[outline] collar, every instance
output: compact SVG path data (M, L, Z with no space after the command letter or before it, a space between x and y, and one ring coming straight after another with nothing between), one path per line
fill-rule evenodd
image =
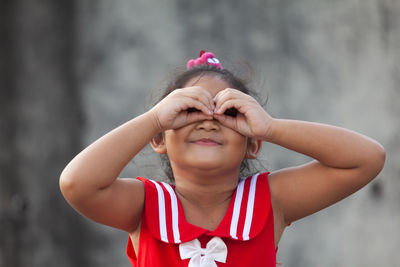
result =
M146 220L149 230L154 237L166 243L178 244L190 241L204 234L211 236L223 237L235 240L246 241L251 239L258 235L262 230L269 214L272 211L270 201L270 193L268 183L268 172L264 173L258 174L241 179L231 199L227 212L217 228L213 231L208 230L191 224L186 221L182 206L174 190L174 186L166 183L148 179L141 177L136 178L144 183L145 187L145 204L144 213L142 219Z

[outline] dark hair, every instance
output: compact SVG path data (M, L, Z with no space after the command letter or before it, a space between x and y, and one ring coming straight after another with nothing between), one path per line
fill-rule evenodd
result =
M257 93L249 89L245 80L241 79L228 70L226 69L220 69L210 65L200 65L180 73L176 75L164 90L161 96L157 102L159 102L176 89L185 87L186 83L193 78L198 77L200 78L207 75L216 76L220 78L234 88L259 100L259 97ZM170 181L173 183L174 179L169 159L167 154L163 154L161 157L161 162L165 173ZM242 162L240 168L240 177L245 177L253 174L257 172L250 164L249 160L245 158Z
M228 70L224 69L220 69L210 65L199 65L201 66L194 67L177 75L172 80L168 85L164 92L161 96L158 102L160 101L173 91L179 88L183 88L187 82L191 79L195 77L199 77L200 78L206 75L210 75L217 76L230 85L231 87L243 92L244 93L249 95L256 96L256 93L252 92L248 88L245 81L239 78Z

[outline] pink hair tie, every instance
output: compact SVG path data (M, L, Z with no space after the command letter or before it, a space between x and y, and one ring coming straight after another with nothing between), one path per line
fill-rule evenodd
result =
M204 65L208 65L213 66L222 70L223 69L222 66L219 61L214 55L214 54L210 52L205 52L203 49L200 53L200 57L196 59L192 59L187 62L187 68L188 70L194 67Z

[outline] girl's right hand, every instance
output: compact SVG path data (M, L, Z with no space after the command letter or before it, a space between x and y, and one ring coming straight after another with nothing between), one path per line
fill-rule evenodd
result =
M175 90L168 95L149 111L153 114L159 131L160 132L170 129L176 129L200 120L213 120L213 113L215 106L212 95L204 88L198 86L194 86ZM202 112L189 112L194 109Z

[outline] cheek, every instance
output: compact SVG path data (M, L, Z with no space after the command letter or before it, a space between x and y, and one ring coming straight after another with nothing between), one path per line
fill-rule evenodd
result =
M238 153L244 156L245 155L247 150L248 138L236 133L237 134L231 135L231 137L229 139L236 151L236 153Z
M180 148L184 139L184 134L180 133L179 131L173 130L169 130L165 131L165 142L167 150L167 153L174 153L172 152Z
M175 134L174 134L169 130L165 132L165 143L167 148L174 147L174 143L176 142L176 138L177 139Z

